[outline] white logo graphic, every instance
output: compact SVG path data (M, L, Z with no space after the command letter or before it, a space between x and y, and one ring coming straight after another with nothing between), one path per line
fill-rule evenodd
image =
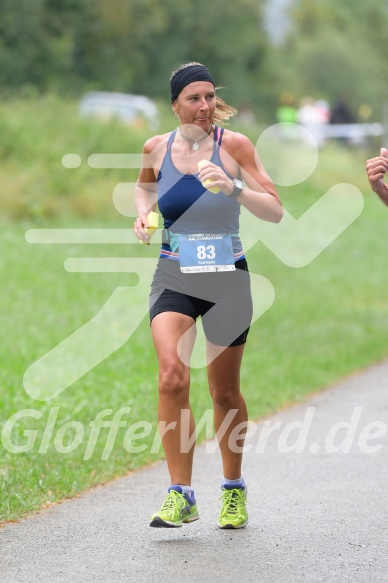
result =
M24 374L24 388L30 397L48 402L124 345L136 330L148 310L148 294L157 259L140 258L68 258L64 265L68 272L124 272L137 274L140 282L134 287L118 287L93 318L31 365ZM245 252L260 241L288 267L299 268L308 265L353 223L362 212L364 202L362 194L353 184L344 183L335 185L318 199L303 215L296 219L286 210L279 225L261 221L242 208L240 226ZM256 147L275 184L284 185L296 185L307 179L315 169L318 158L318 148L311 134L296 124L277 124L264 132L258 140ZM104 243L133 244L139 242L130 229L32 229L26 232L26 240L32 244ZM273 305L275 293L271 282L263 276L251 272L251 285L254 302L253 323ZM89 157L88 163L93 168L140 168L142 159L140 155L95 154ZM132 202L134 183L119 183L113 191L113 204L121 214L132 217L136 215ZM207 365L205 356L200 351L201 342L197 342L191 360L191 366L200 368ZM83 163L77 154L66 154L61 161L65 167L75 169ZM161 245L160 232L151 241L151 245Z

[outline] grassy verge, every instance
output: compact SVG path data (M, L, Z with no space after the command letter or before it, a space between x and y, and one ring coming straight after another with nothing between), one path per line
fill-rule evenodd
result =
M122 175L112 171L89 177L98 187L98 194L92 201L86 217L79 216L79 207L65 204L66 216L57 216L63 200L50 202L56 210L52 219L42 212L14 222L5 220L1 223L1 274L0 303L2 307L0 388L1 420L3 439L0 472L0 520L16 519L64 497L70 497L95 484L109 480L161 457L161 449L155 445L157 396L156 389L157 370L146 314L137 330L124 345L59 395L48 402L33 400L23 388L23 375L31 364L94 317L117 287L135 286L136 280L127 273L68 273L63 266L67 257L149 257L156 254L156 249L127 245L33 245L26 242L24 234L30 227L67 228L127 228L132 219L119 216L112 206L111 193L116 182L122 180ZM309 181L295 187L281 188L280 192L286 208L296 216L303 214L322 194L337 182L350 182L365 190L365 206L361 215L333 244L308 266L298 269L287 267L259 242L249 250L248 257L251 271L265 275L275 287L276 297L273 306L252 326L243 365L242 382L251 418L256 418L286 405L386 356L388 312L386 255L383 251L388 215L386 210L367 190L364 174L364 153L330 147L322 152L317 169ZM198 368L192 373L192 404L197 420L211 406L204 369ZM125 427L119 427L108 456L109 427L102 427L94 445L92 422L104 410L108 421L121 409ZM140 450L131 452L127 430L131 427L138 439L131 444ZM20 161L9 155L6 164L14 164L19 177ZM134 309L142 310L146 304L148 289ZM54 158L67 151L76 151L70 142L68 149L62 144ZM9 421L17 412L24 412L12 427ZM73 196L66 182L64 198ZM19 453L10 451L18 447L27 451ZM63 362L63 370L70 366L72 362ZM141 434L147 425L150 434Z

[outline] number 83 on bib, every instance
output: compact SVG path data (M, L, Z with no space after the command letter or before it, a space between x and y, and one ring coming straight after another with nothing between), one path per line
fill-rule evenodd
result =
M180 268L183 273L197 273L206 272L229 271L235 270L233 249L232 236L229 234L191 234L187 235L179 235L179 254Z

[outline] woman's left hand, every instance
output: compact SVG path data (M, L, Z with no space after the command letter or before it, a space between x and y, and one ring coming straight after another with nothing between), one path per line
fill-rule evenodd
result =
M221 167L216 165L209 161L202 165L199 174L199 179L204 186L209 189L217 188L225 194L225 195L230 196L233 191L233 180L227 176L227 175Z

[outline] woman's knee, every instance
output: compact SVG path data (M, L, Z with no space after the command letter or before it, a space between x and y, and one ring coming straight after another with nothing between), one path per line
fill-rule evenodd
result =
M238 385L226 384L222 386L218 386L214 385L210 386L210 392L214 405L227 409L234 408L238 405L240 393Z
M158 385L159 391L159 395L163 397L167 397L178 400L185 400L188 398L189 386L189 372L187 368L179 364L173 363L171 362L160 368L159 375L159 381Z

